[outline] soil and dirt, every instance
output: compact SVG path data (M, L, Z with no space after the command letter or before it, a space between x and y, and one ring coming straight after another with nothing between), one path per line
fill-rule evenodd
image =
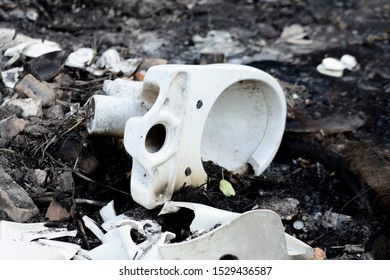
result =
M240 213L257 208L270 208L278 212L278 207L287 201L298 201L292 212L282 216L286 232L313 246L324 250L328 259L388 259L390 255L390 234L389 227L390 191L389 147L390 133L390 44L390 2L378 0L370 1L356 0L338 1L302 0L246 1L242 0L216 1L190 0L148 1L16 1L0 1L0 27L14 28L19 32L34 38L44 38L59 43L68 53L82 47L93 47L98 55L114 46L124 57L153 58L165 59L170 63L198 64L200 60L199 52L193 39L194 34L205 37L210 30L228 31L239 47L225 55L228 62L247 64L265 71L277 78L285 91L289 109L285 135L277 155L267 170L258 177L251 174L235 175L225 171L225 178L233 184L237 194L233 197L224 197L217 186L221 177L221 168L210 163L203 164L210 178L206 188L186 187L174 196L174 200L197 202ZM104 80L117 78L112 72L98 78L84 70L62 66L48 82L56 86L57 101L66 115L74 104L79 103L82 109L67 118L51 119L45 115L26 119L26 130L11 138L1 139L0 164L16 182L27 190L39 208L39 214L28 222L46 221L46 212L53 197L72 213L71 218L60 223L80 229L83 214L99 220L99 209L106 203L114 199L117 213L125 213L136 219L151 217L158 220L159 209L147 210L133 202L129 193L131 170L131 159L119 138L89 135L86 130L86 111L82 108L90 96L101 92ZM345 54L353 55L360 65L355 70L345 70L343 77L331 77L317 73L316 66L327 56L339 58ZM287 42L281 35L284 29L296 23L305 28L301 43ZM88 232L66 240L80 244L89 250L100 243L93 234ZM48 175L44 186L36 190L26 174L35 169L46 170ZM66 171L73 172L74 188L72 192L60 190L58 175ZM336 227L326 224L328 211L350 216L349 220ZM14 115L20 116L20 111L0 108L1 119ZM0 84L1 99L14 95L15 91ZM293 221L304 221L304 229L294 229ZM10 220L6 214L0 211L2 219ZM2 71L6 60L2 57L1 63ZM38 18L28 16L33 11ZM29 61L26 57L19 65ZM25 71L35 72L27 67Z

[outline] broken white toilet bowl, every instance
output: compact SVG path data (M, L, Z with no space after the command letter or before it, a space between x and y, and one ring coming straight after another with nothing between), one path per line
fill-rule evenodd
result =
M199 186L206 183L207 177L201 161L211 161L229 171L238 173L246 170L248 163L252 166L255 175L261 174L273 159L279 147L284 131L286 116L286 104L284 94L278 82L270 75L260 70L247 66L226 64L198 65L162 65L151 67L144 77L143 87L138 99L152 105L144 115L130 117L126 123L124 134L124 146L133 159L131 182L131 193L134 200L145 207L151 209L171 199L173 193L184 185Z

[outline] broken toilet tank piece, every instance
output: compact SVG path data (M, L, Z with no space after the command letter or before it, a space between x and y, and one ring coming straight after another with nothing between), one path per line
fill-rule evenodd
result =
M129 80L129 96L111 97L112 102L95 102L88 126L90 134L105 131L106 136L110 134L110 115L114 115L118 122L125 123L124 132L124 146L133 159L131 183L131 194L134 200L145 207L151 209L170 200L173 193L185 185L200 186L206 184L207 176L201 161L210 161L234 173L245 172L249 163L256 175L260 175L267 167L275 156L284 132L286 117L286 104L284 94L278 82L270 75L253 67L229 64L214 64L210 65L161 65L151 67L146 73L141 91L138 84L133 86ZM118 98L128 98L127 108L121 110L128 113L118 114L116 107L109 104L118 104ZM112 135L118 135L121 130L117 125ZM105 122L96 123L105 118L109 120ZM133 106L143 106L141 110Z

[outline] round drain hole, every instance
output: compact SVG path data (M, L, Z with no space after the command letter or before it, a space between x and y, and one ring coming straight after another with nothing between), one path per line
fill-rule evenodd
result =
M199 109L203 106L203 102L200 100L198 100L196 105L197 109Z
M163 146L165 142L166 136L166 129L164 125L160 124L156 124L149 130L146 136L145 143L146 150L151 153L154 153L159 151Z

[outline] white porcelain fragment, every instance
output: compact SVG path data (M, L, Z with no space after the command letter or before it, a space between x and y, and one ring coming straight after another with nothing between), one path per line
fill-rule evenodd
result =
M130 234L131 226L127 224L116 228L106 233L101 240L103 244L95 248L84 254L87 258L95 260L133 260L140 256L143 252L133 241Z
M3 84L7 87L10 88L14 88L17 83L19 79L19 72L21 72L23 71L23 67L16 67L7 70L1 71L1 75Z
M102 207L99 213L102 218L104 222L106 222L116 217L116 212L114 208L114 202L113 200L108 203L107 204L106 206Z
M185 260L198 259L216 260L221 259L238 259L243 260L247 259L256 260L264 259L271 260L308 259L312 259L312 248L300 241L292 237L285 234L283 226L279 217L276 213L270 210L253 210L245 213L200 236L190 240L177 243L167 244L161 244L159 247L161 255L166 259L181 259Z
M144 254L140 256L140 260L163 260L165 259L160 250L160 246L162 246L166 243L167 243L175 237L175 234L172 233L167 231L168 232L163 232L160 236L159 234L159 239L152 243L150 243L150 247L144 250Z
M49 239L59 238L67 236L76 237L77 231L75 230L70 231L65 228L52 228L45 226L45 223L20 223L5 221L0 221L0 260L51 260L49 259L66 260L72 258L80 248L80 245L52 240Z
M34 58L50 52L58 51L62 50L59 44L55 42L47 40L34 39L29 37L25 37L21 42L9 48L4 52L4 56L11 57L6 63L5 66L11 65L17 61L20 57L20 55L24 55L28 57Z
M345 69L352 70L356 68L357 67L357 63L356 58L348 54L345 54L339 59L331 57L323 58L322 63L317 66L317 71L322 74L335 77L342 77Z
M100 228L94 220L87 216L83 216L82 219L86 227L93 232L98 239L102 241L104 234L105 234Z
M69 54L69 55L65 63L65 65L71 67L84 69L87 66L91 64L94 57L94 50L91 48L80 48L75 51Z
M150 244L150 234L144 232L145 225L140 221L136 221L123 214L119 215L115 215L114 202L111 201L99 211L104 222L101 226L98 226L96 222L87 216L82 218L87 228L89 228L102 243L102 244L89 251L85 250L80 250L74 259L106 260L110 260L114 259L118 260L125 259L129 260L138 259L144 254L144 248L148 247ZM149 236L148 240L144 241L143 247L135 244L132 239L130 233L132 229L136 230ZM158 238L161 232L151 233ZM102 228L106 231L104 232L100 229Z
M322 64L323 66L326 70L335 71L342 71L346 68L345 67L338 59L331 57L327 57L322 60Z
M81 246L77 244L73 243L59 241L55 240L43 239L39 239L37 242L55 249L62 254L64 258L62 259L68 260L75 256L78 251L80 250Z
M316 68L318 72L324 75L335 77L342 77L343 75L343 70L330 70L325 68L323 64L319 64Z
M110 64L109 67L110 72L117 74L121 73L122 74L126 76L128 76L134 73L142 62L142 59L137 58L133 58L133 59L122 60L115 63Z
M41 42L34 42L24 47L21 52L25 56L33 58L38 57L47 53L49 53L57 51L61 51L62 49L58 43L51 41L45 40Z
M130 218L124 214L122 214L115 216L115 217L108 220L104 222L101 226L106 232L110 230L111 230L116 227L125 220L127 219L130 220Z
M42 238L52 239L67 236L76 236L77 232L76 230L69 231L65 228L50 228L44 225L46 223L19 223L1 220L0 223L0 241L21 241L26 242L37 239Z
M115 49L111 48L102 53L102 54L96 63L98 67L103 68L107 68L116 63L120 62L121 60L121 58L118 51Z
M45 41L45 40L33 38L18 32L17 31L16 29L10 28L0 28L0 51L5 51L4 55L7 56L12 56L14 55L13 50L17 50L18 54L24 48L21 44L25 43L25 47L26 46L31 43L37 43ZM12 48L16 46L18 46L17 48L13 49Z
M190 229L192 232L197 231L204 230L208 231L215 227L216 225L225 223L231 220L240 216L240 214L233 212L219 209L205 205L196 203L183 202L171 201L167 201L163 206L159 214L160 215L170 213L174 213L178 211L182 207L190 209L194 211L195 217L190 226Z
M343 64L346 69L351 70L352 70L357 67L358 64L356 58L353 56L348 54L344 54L340 59L340 62Z
M314 42L310 39L305 38L309 35L305 28L299 24L292 24L292 25L284 27L282 32L280 36L281 40L282 40L290 44L297 45L308 45L313 43Z
M132 229L135 229L139 231L142 231L143 227L141 223L137 221L130 219L127 217L128 218L118 219L114 219L107 222L102 225L103 228L107 228L107 232L118 227L125 226L123 225L127 225L131 226ZM109 225L110 225L110 227L106 227Z
M20 44L11 47L4 52L4 56L6 57L10 57L10 59L6 62L5 66L8 66L14 64L20 57L20 55L23 49L33 42L32 40L28 40L30 41L20 43Z
M58 246L52 246L48 244L44 244L39 242L31 242L9 241L0 241L0 260L68 260L73 257L74 250L67 250L63 248L59 248Z
M16 31L16 29L10 28L0 28L0 51L3 51L19 43L21 43L20 42L17 37L18 35Z

